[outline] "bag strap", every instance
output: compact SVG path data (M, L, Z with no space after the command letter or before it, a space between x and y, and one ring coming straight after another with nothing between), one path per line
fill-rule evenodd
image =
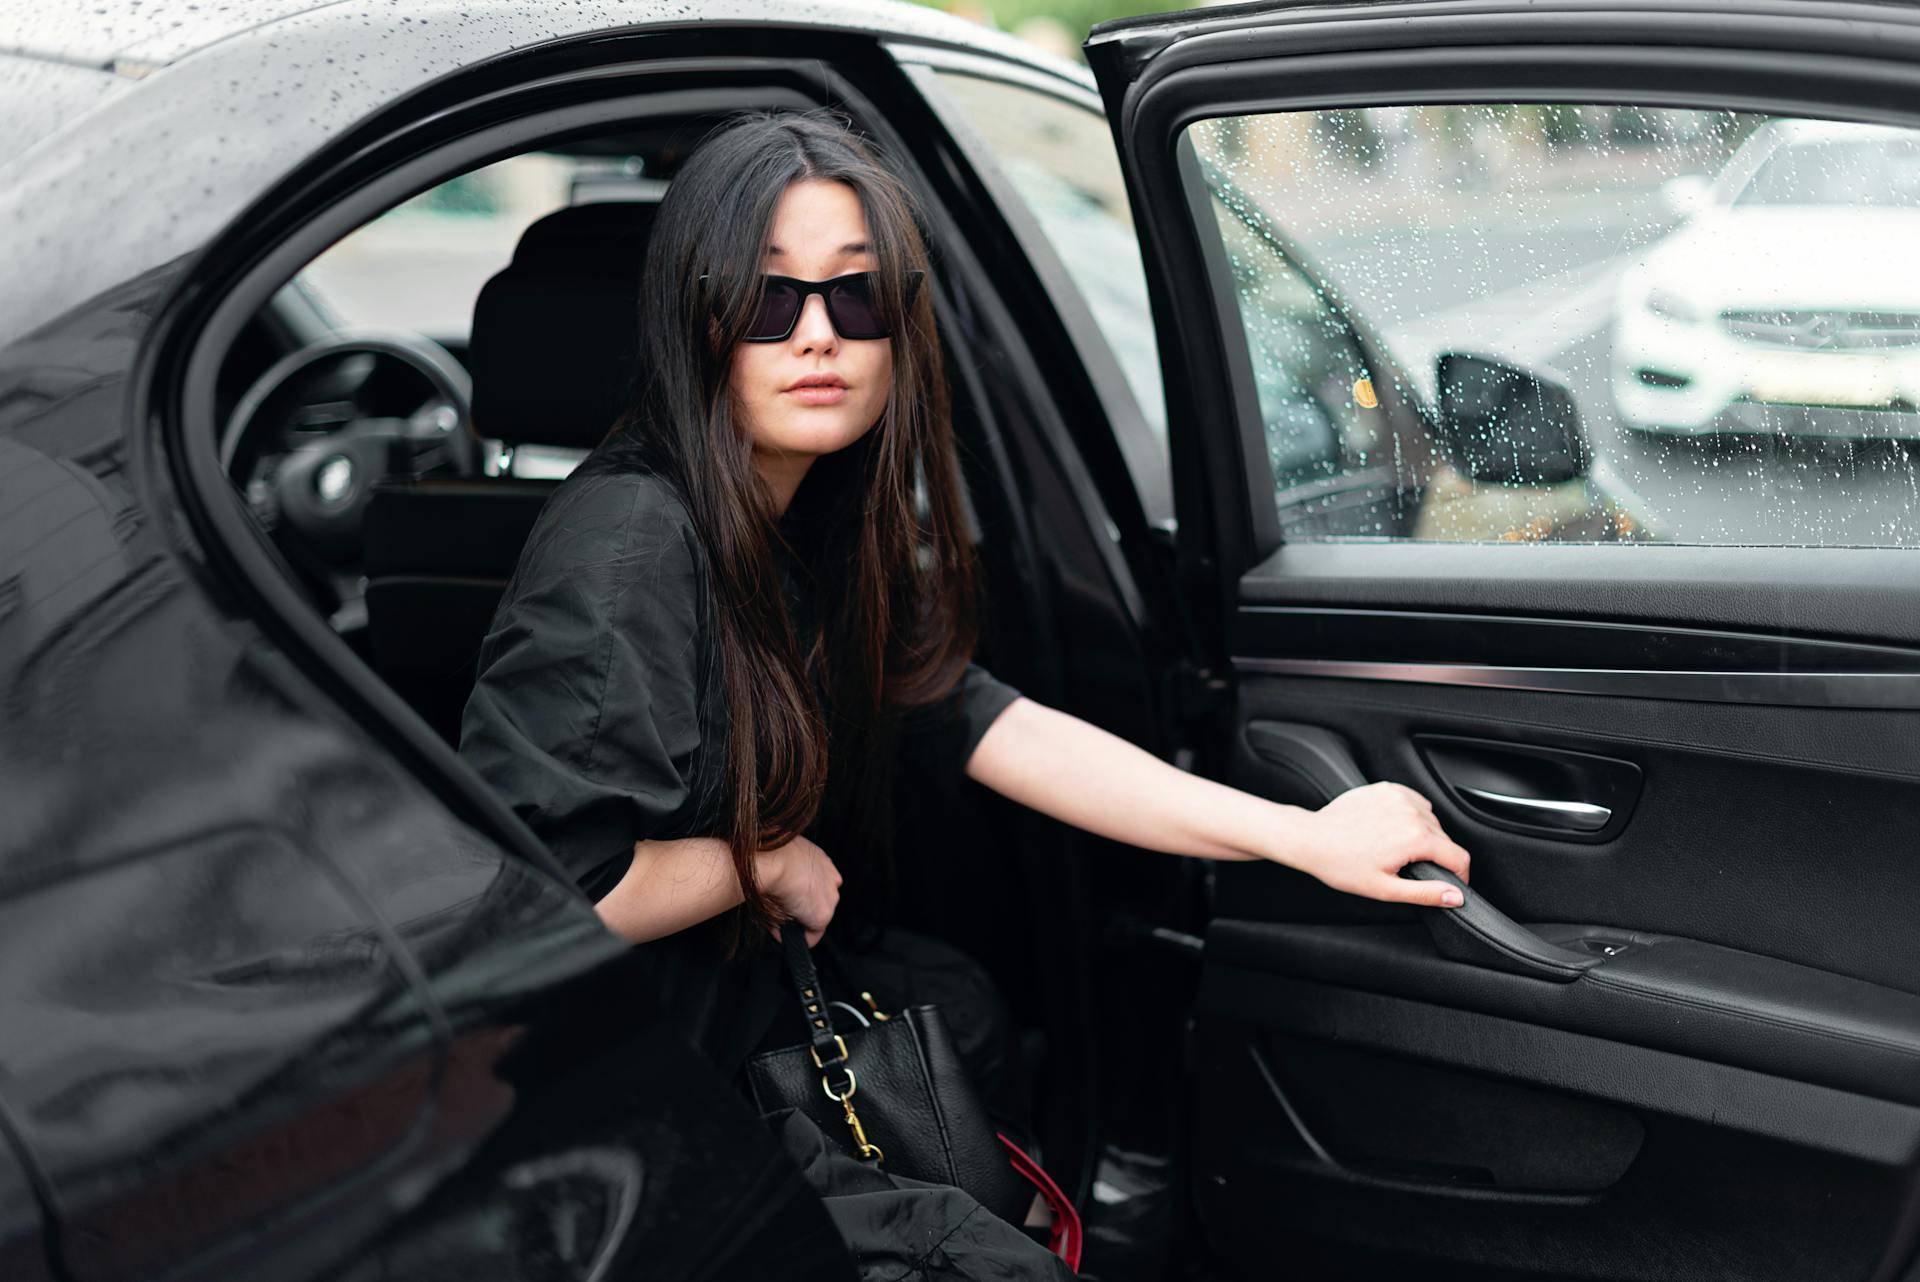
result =
M787 968L795 987L809 1034L809 1049L828 1097L841 1105L860 1159L884 1164L884 1152L869 1140L852 1101L857 1086L844 1039L834 1030L830 1007L807 944L803 927L792 918L782 922L781 937Z
M1065 1262L1070 1270L1078 1272L1083 1251L1084 1227L1076 1208L1057 1184L1034 1159L1004 1133L997 1132L997 1138L1008 1152L1010 1161L1015 1170L1037 1189L1051 1212L1052 1222L1049 1232L1048 1249Z
M832 1077L835 1065L843 1075L848 1057L845 1041L834 1028L830 1007L805 937L805 928L797 921L790 918L781 923L781 936L786 965L797 995L808 1032L810 1049L817 1066Z

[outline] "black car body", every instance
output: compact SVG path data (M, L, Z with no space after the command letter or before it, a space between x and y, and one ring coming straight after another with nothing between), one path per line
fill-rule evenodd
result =
M315 4L259 0L154 13L132 6L14 15L0 37L0 236L0 1225L4 1278L851 1277L827 1214L751 1115L692 1053L541 845L449 745L466 671L457 644L416 665L418 636L468 636L544 489L406 419L406 399L340 357L377 351L446 400L491 376L473 345L346 332L285 283L326 247L394 204L495 158L616 135L650 157L677 155L700 124L741 105L836 105L898 157L929 211L962 452L993 604L985 657L1011 682L1198 771L1307 806L1372 777L1418 786L1475 858L1473 911L1427 923L1264 865L1199 866L1083 837L973 791L925 808L903 839L904 914L977 952L1001 980L1036 1057L1032 1091L1046 1163L1093 1218L1100 1275L1911 1278L1920 1156L1920 841L1920 578L1904 548L1628 546L1644 530L1588 472L1572 415L1543 411L1525 461L1484 459L1443 396L1428 404L1332 288L1320 324L1352 347L1401 459L1446 460L1493 491L1572 485L1572 519L1450 544L1411 539L1426 491L1332 462L1311 507L1276 508L1266 413L1218 242L1193 215L1224 190L1176 140L1206 115L1378 102L1549 101L1782 110L1913 123L1920 23L1896 5L1748 1L1255 5L1107 24L1086 45L1095 78L1001 37L907 6ZM1110 122L1139 236L1166 404L1142 408L1077 279L942 77L991 81ZM488 490L511 517L372 559L360 540L383 511L447 480ZM267 448L228 434L238 412L283 429L323 402L350 410ZM1554 380L1490 362L1478 374L1553 405ZM393 650L373 588L419 615ZM1288 258L1283 209L1246 224ZM501 537L485 574L457 559Z

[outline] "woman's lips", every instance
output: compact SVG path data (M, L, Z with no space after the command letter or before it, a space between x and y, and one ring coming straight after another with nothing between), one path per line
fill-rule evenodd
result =
M815 384L795 387L786 390L783 394L795 397L805 405L819 406L832 405L843 399L848 389L842 384Z

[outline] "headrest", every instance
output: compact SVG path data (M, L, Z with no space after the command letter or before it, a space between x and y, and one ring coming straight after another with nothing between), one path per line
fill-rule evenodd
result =
M476 302L468 358L473 380L473 420L480 436L511 442L590 448L599 442L627 403L635 370L639 276L655 204L630 201L607 201L568 207L542 217L523 232L511 263L486 282Z

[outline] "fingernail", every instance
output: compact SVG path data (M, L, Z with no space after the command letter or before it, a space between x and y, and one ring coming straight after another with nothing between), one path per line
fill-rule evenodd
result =
M1442 906L1451 907L1459 907L1463 901L1463 895L1456 889L1448 888L1442 891L1441 900Z

